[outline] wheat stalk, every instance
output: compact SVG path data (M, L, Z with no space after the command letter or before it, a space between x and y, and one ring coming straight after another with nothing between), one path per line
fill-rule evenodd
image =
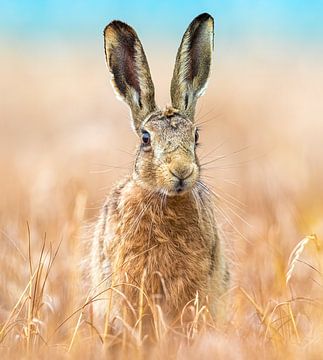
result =
M307 236L300 241L295 247L292 252L289 258L288 265L288 270L286 274L286 284L288 284L292 276L296 266L296 264L299 260L300 257L303 252L305 247L311 242L315 242L314 243L318 249L319 247L317 236L314 234Z

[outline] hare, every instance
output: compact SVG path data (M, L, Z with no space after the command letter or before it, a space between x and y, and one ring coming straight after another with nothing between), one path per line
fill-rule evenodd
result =
M99 293L108 288L112 299L106 302L96 300L94 311L96 315L103 317L108 312L110 320L124 316L124 308L128 309L127 321L132 324L155 303L159 305L166 319L175 322L186 305L198 296L201 302L207 304L210 314L215 317L217 301L227 288L228 274L223 245L218 235L213 205L208 189L200 178L200 167L196 152L199 133L194 121L194 115L197 99L204 93L209 76L213 52L214 20L209 14L204 13L195 18L191 23L185 33L178 51L171 86L171 96L172 106L162 110L157 107L154 97L154 87L144 50L136 33L131 27L121 21L113 21L104 29L105 54L108 67L112 75L112 83L118 96L127 103L131 111L133 128L138 137L138 149L135 157L133 173L114 187L102 209L91 245L91 273L92 285Z

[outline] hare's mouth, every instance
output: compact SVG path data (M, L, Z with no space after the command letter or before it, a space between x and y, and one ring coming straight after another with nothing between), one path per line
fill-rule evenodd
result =
M185 181L186 180L179 179L176 183L174 187L175 192L178 194L180 194L184 192L187 187L187 185Z
M178 169L171 169L166 166L162 166L157 169L156 178L156 182L155 186L159 187L159 192L165 194L169 196L174 196L186 194L192 190L199 178L199 174L198 167L194 165L190 167L189 166L188 171L178 171Z
M193 186L195 182L194 179L194 171L192 168L192 170L188 175L183 178L176 175L171 171L170 172L172 175L174 180L173 181L173 191L174 195L180 195L190 190Z

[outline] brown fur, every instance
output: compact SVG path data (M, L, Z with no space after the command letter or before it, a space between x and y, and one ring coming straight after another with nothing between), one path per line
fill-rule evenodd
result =
M151 194L144 189L134 181L128 179L116 187L108 201L107 205L108 213L103 210L103 215L99 223L101 228L100 235L97 239L99 247L107 254L110 270L113 274L110 280L115 285L126 282L139 286L145 271L144 291L152 296L158 294L162 296L163 311L172 319L179 315L185 304L195 298L197 290L202 300L208 294L211 313L215 315L214 305L216 300L223 292L226 286L225 281L225 260L222 248L213 220L212 204L208 198L201 194L204 207L200 209L191 192L179 197L168 197L163 204L160 195L156 193ZM139 299L139 290L126 285L122 290L135 308ZM120 300L117 296L114 307L120 305ZM98 262L96 255L93 259L93 264ZM139 213L143 215L138 222Z
M160 305L165 316L171 321L179 317L184 306L198 295L202 303L207 301L211 314L215 316L217 301L226 289L227 283L227 268L222 244L217 232L213 206L207 187L200 181L200 166L196 154L196 129L193 116L196 101L206 83L210 65L210 55L200 57L193 48L198 38L203 49L212 52L213 20L208 14L203 14L195 19L186 32L181 46L188 41L194 43L184 62L191 61L193 69L185 81L191 81L195 92L188 94L192 99L189 112L182 108L183 101L175 101L177 106L167 108L163 111L157 110L154 105L153 92L149 84L151 80L147 63L140 43L135 33L128 25L115 21L106 27L105 38L107 61L114 78L120 78L114 84L116 89L131 108L136 132L140 137L149 134L149 143L142 142L138 149L133 174L115 187L108 198L97 223L91 251L91 264L92 286L99 291L110 285L114 288L110 314L111 318L124 315L122 308L126 304L128 309L126 318L132 325L138 317L140 301L145 313L149 313L150 306ZM171 85L174 98L186 99L188 89L182 86L174 91L174 80ZM180 81L178 69L183 69L182 59L177 57L174 75L175 81ZM99 315L104 315L108 305L104 302L98 303L96 311ZM143 302L139 288L143 289L145 297ZM128 55L117 56L124 50ZM136 71L130 70L128 61ZM138 43L141 49L138 56ZM130 55L137 52L137 56ZM194 29L199 29L196 34Z
M163 112L163 115L168 118L169 117L170 117L180 112L176 109L175 109L171 106L166 106Z

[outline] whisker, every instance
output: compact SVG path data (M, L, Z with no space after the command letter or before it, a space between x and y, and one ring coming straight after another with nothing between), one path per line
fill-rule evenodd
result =
M150 205L151 202L154 194L154 191L150 191L145 199L147 202L146 204L141 210L130 227L127 233L121 238L125 239L129 238L128 237L133 231L136 232L141 219L144 215L144 214ZM142 204L142 202L139 202L136 208L136 211ZM135 227L135 231L134 229Z
M237 210L246 212L239 206L244 206L245 208L245 205L238 200L233 197L230 198L232 198L233 202L227 199L223 196L211 189L207 189L217 198L221 199L226 203L224 204L229 211L238 218L249 227L252 228L252 225L246 221L243 217L232 208L233 207ZM240 204L239 205L235 204L233 201L236 201ZM230 196L229 194L226 195Z
M232 181L234 180L228 179L223 179L221 180L225 182L225 183L239 187L241 187L241 184L237 184L239 183Z
M244 207L244 209L247 205L238 199L234 197L228 193L222 190L220 191L223 191L224 195L221 195L213 189L209 187L207 187L208 191L210 191L216 198L220 198L227 202L233 206L242 210L240 207ZM226 195L229 199L225 198Z
M201 164L200 164L202 167L209 164L213 163L220 160L225 159L231 156L234 156L249 148L250 148L250 146L246 146L238 150L234 151L231 153L219 156L214 159Z
M210 114L214 109L211 109L211 110L199 118L197 122L196 121L196 126L200 127L205 124L212 121L222 119L223 117L223 113L219 113L215 115L214 115L210 118L203 121L198 121L201 120Z
M154 196L154 192L152 190L152 192L147 200L147 204L145 206L141 211L135 220L134 223L136 227L134 231L135 234L137 230L139 225L142 218L143 217L150 206L152 202ZM129 230L129 233L133 232L132 231L132 226Z
M201 215L200 198L196 188L193 188L192 191L193 198L196 204L198 216L199 222L201 219Z
M200 117L198 113L197 119L198 121L204 118L209 115L209 114L215 110L215 107L212 108L204 114L201 116Z
M207 217L209 221L209 223L211 226L214 222L214 220L217 224L216 219L216 217L212 210L213 209L208 206L204 206L203 209L204 209ZM201 196L197 190L198 199L202 206L203 205L204 205L204 202ZM212 230L215 237L217 229L215 228L218 228L218 226L214 227L212 225Z
M90 170L90 173L93 174L100 174L107 173L114 170L114 169L131 170L129 169L132 163L133 162L130 162L126 164L128 166L119 166L104 164L94 164L97 166L101 166L106 168L102 170Z
M202 160L207 157L214 153L215 152L223 146L227 141L228 140L225 140L223 141L213 149L206 154L200 157L200 160Z
M241 188L241 184L239 184L237 179L233 179L223 178L221 176L220 180L225 183L231 185ZM219 177L214 175L206 174L203 171L203 174L201 174L201 178L203 179L207 179L211 181L212 180L219 179Z
M233 222L223 210L224 209L222 209L214 203L214 208L225 220L232 228L232 229L246 241L249 242L249 241L236 227ZM212 193L210 189L203 183L200 180L198 183L198 187L199 185L201 190L202 191L208 195L212 195L216 198L218 198L218 195L214 193Z
M247 164L250 164L250 160L242 162L233 164L229 164L225 166L217 166L203 167L203 170L225 170L236 169L242 167L243 167Z

